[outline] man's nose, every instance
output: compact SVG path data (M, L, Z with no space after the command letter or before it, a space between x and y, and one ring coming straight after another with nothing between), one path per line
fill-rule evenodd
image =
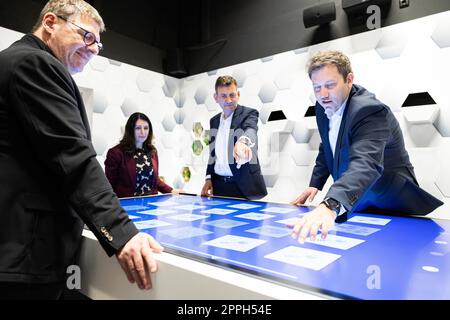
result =
M320 91L319 94L321 98L325 98L328 97L329 93L328 89L327 89L323 87Z
M97 43L93 43L92 45L86 46L86 47L91 54L94 55L98 55L99 51L99 49Z

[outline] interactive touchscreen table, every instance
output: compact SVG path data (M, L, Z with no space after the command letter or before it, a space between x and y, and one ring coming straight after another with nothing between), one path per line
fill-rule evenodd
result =
M187 195L159 195L147 197L121 199L121 204L139 229L151 235L164 246L166 252L241 272L294 288L313 291L337 298L370 299L450 299L450 221L422 218L360 214L353 214L344 224L336 224L325 240L307 241L302 245L290 237L291 229L286 225L300 218L311 208L280 204L215 197L211 198Z

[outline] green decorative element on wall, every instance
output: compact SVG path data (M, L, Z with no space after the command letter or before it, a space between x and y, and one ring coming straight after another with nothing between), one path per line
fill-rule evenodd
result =
M204 130L204 129L201 123L199 122L195 122L193 125L193 131L194 135L196 138L200 138L202 133Z
M192 145L192 150L194 154L198 156L199 155L200 155L203 150L203 146L200 140L194 140L193 144Z
M182 172L182 176L185 183L188 183L190 180L191 176L191 172L189 167L188 166L184 166L186 167L183 167Z
M210 142L210 130L204 130L203 137L203 141L206 146L208 146Z

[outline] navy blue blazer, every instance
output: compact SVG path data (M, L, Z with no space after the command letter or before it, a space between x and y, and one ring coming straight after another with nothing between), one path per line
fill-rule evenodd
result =
M243 106L238 105L232 116L232 120L230 128L230 134L228 138L228 162L234 178L236 180L238 187L244 196L251 200L259 199L267 195L267 189L262 175L257 153L258 144L257 135L257 126L259 114L257 110ZM248 137L256 144L252 148L253 156L250 162L243 165L237 170L236 163L233 157L233 151L234 145L239 138L244 135ZM213 178L215 161L215 138L220 122L221 112L210 119L210 155L206 174Z
M404 144L403 136L398 122L389 107L377 100L374 94L359 85L353 85L344 112L338 135L334 158L329 141L329 121L319 103L315 104L316 119L320 135L322 140L309 186L315 187L321 190L330 174L334 181L326 196L337 200L350 212L376 212L389 214L407 214L424 215L431 212L443 203L419 187L414 171Z

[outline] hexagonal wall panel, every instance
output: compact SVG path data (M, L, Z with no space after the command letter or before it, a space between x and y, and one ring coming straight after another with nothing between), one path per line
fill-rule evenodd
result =
M120 67L122 64L122 62L116 60L110 59L108 58L109 63L112 65Z
M104 57L100 56L95 56L89 63L89 64L93 70L101 72L103 72L108 68L110 64L108 59Z
M262 63L263 62L264 63L272 61L274 58L273 56L267 56L269 57L265 57L260 59Z
M409 33L403 27L391 26L393 27L383 29L383 34L375 49L378 54L379 54L381 58L386 59L398 57L401 55L407 43L407 36Z
M301 48L293 50L293 51L296 55L304 53L308 51L308 48L306 47L302 48Z
M433 31L431 35L432 40L441 48L449 47L450 45L450 15L448 14L445 16L440 18L439 22L438 23Z
M264 104L260 110L259 111L259 117L262 123L265 124L267 123L267 119L268 120L271 113L275 108L276 107L271 104Z
M202 86L198 88L195 93L194 98L197 104L204 104L209 93L208 88L207 90L206 86Z
M199 140L194 140L192 144L192 152L197 156L201 155L202 152L204 148L202 142Z
M276 95L277 91L277 87L271 82L266 82L261 88L258 94L259 97L263 103L269 103L273 101Z
M294 73L290 72L280 72L276 77L274 80L274 82L277 88L281 90L288 89L289 89L294 81L296 75Z
M442 137L450 137L450 112L439 112L439 114L436 120L435 125L436 128Z
M305 143L301 143L294 146L293 150L291 155L294 161L297 166L309 166L314 165L316 157L317 157L317 152L310 149L309 144Z
M318 150L321 142L321 138L318 130L314 130L314 131L308 143L311 150Z
M308 143L313 133L313 130L307 127L305 121L298 121L294 123L294 126L291 134L296 142L299 143Z
M153 80L151 76L146 72L140 72L137 76L136 80L136 84L138 88L141 92L150 92L153 86Z
M176 107L181 108L183 107L186 100L186 96L184 92L179 91L178 90L173 98L173 99L175 103Z
M164 148L168 149L172 149L176 147L179 142L178 141L177 134L173 132L165 132L160 139Z
M93 137L92 142L97 155L102 155L105 151L107 148L107 142L105 137L104 132L100 132L94 131L93 133Z
M106 109L108 106L108 100L106 95L101 92L97 91L94 91L93 98L93 102L92 104L93 108L93 112L103 114Z
M406 120L410 124L430 124L434 123L437 118L439 114L439 109L437 105L425 105L421 106L407 107L402 108L402 112Z
M450 139L446 139L445 143L442 144L440 148L440 158L436 162L436 166L438 166L438 173L436 181L436 184L440 191L445 197L450 198L450 161L447 160L450 158Z
M176 125L176 123L173 116L170 114L166 114L162 122L162 127L163 125L164 130L169 132L173 131L173 130Z
M127 97L122 104L121 107L120 107L125 117L128 118L130 115L139 110L139 104L133 99L129 97Z
M247 73L246 73L245 69L238 69L234 71L233 72L232 77L235 79L238 85L238 88L242 88L244 84L247 77Z
M180 82L180 80L166 76L164 78L164 83L163 90L164 94L168 97L174 97L175 93L179 90Z
M174 118L176 123L179 124L183 124L184 120L186 115L184 110L182 109L177 109L174 114Z
M375 29L370 31L358 34L355 35L351 37L351 43L353 48L355 52L367 51L370 50L375 49L380 40L382 36L382 29ZM353 65L353 60L352 63Z
M441 137L435 127L431 124L411 124L413 125L408 125L407 130L407 134L408 132L410 138L413 142L416 147L425 147L429 146L438 142Z
M206 107L209 112L220 112L221 110L220 106L217 103L214 99L212 95L209 95L206 99L205 103Z
M273 188L275 185L278 178L278 176L277 174L269 175L264 174L263 168L261 168L266 187L269 188Z

